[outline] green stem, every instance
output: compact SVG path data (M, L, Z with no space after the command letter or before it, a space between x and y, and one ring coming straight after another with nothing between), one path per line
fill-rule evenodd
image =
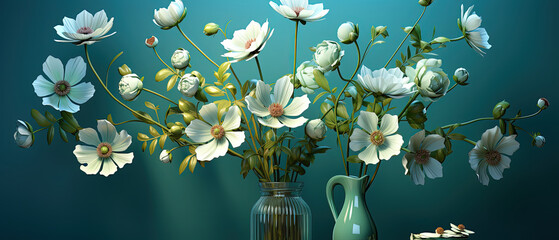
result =
M403 118L406 111L412 103L412 102L416 100L419 95L419 92L416 92L410 99L406 105L402 110L400 114L398 115L398 119L399 121Z
M216 63L205 54L194 42L190 40L182 30L178 24L177 26L176 26L179 31L188 42L192 45L205 57L213 64L217 67L219 67L220 66Z
M255 57L255 60L257 64L258 69L260 76L261 79L260 80L264 81L263 76L263 75L260 63L258 57Z
M298 35L299 22L300 21L296 20L295 36L294 53L293 75L293 79L295 79L295 77L297 69L297 53Z
M233 156L243 159L245 158L240 154L231 149L228 149L228 153Z
M37 133L43 130L48 129L46 128L42 128L40 129L39 129L35 131L33 131L33 134Z
M119 123L113 123L114 126L117 126L122 125L127 123L138 122L143 122L139 120L129 120Z
M422 13L418 19L415 23L412 28L407 34L391 57L385 65L384 68L386 68L390 63L403 45L407 39L411 34L424 15L427 9L427 7L425 7Z
M375 171L368 184L365 191L366 191L370 188L378 173L380 166L380 165L382 161L379 161L377 164Z
M453 126L457 125L457 127L465 126L471 124L481 121L490 120L499 120L492 117L484 117L486 118L481 118L475 119L470 121L457 124L450 124L442 127L442 129L447 129ZM506 121L511 121L525 119L537 116L539 114L542 112L542 109L541 109L537 111L537 112L530 115L520 117L510 118L501 118Z
M462 140L469 143L475 146L477 145L477 143L471 140L466 138L467 139Z
M153 48L154 52L160 61L170 70L176 75L178 75L178 73L174 70L176 69L171 68L165 61L164 62L158 53L155 47Z
M170 99L152 90L145 88L142 89L147 92L162 98L178 106L178 103L177 103Z

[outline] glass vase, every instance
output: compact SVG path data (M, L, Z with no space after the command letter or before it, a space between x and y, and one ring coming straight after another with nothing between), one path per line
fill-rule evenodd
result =
M269 182L265 183L260 183L261 197L252 208L251 215L251 240L311 240L311 210L301 196L301 192L303 187L303 183L277 182Z

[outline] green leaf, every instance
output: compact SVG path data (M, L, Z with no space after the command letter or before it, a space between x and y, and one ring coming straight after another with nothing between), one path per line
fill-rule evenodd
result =
M342 104L338 104L337 111L337 116L338 116L344 119L349 119L348 111L347 110L346 106Z
M66 122L76 129L80 129L80 127L76 119L73 115L74 114L64 111L60 113L62 114L61 115Z
M150 154L151 155L153 154L157 145L158 140L156 139L152 141L149 148Z
M146 123L150 124L154 123L153 118L148 114L142 111L136 111L136 113L133 113L134 116L141 121Z
M225 88L229 90L232 94L232 95L236 95L237 91L237 89L233 84L229 83L225 85Z
M145 134L141 133L140 134L139 132L137 137L139 141L147 141L149 140L149 136Z
M347 160L348 162L353 163L360 163L364 162L360 159L359 159L357 155L354 155L347 158Z
M203 92L204 91L197 91L195 97L198 101L206 103L207 101L208 103L208 100L206 96Z
M159 137L160 135L156 129L152 126L149 126L149 133L154 137Z
M179 169L179 174L182 174L186 168L189 164L190 160L193 156L194 155L190 155L186 157L181 163Z
M51 144L54 137L54 125L51 125L48 130L47 135L47 140L49 146Z
M47 127L51 125L51 122L48 121L46 117L45 117L38 111L34 109L31 110L31 115L36 122L37 122L39 126L43 127Z
M159 110L159 107L155 106L153 103L146 101L145 104L146 107L151 109L155 111Z
M67 132L71 134L75 134L78 130L69 124L64 121L61 121L59 124L62 129Z
M210 96L215 97L220 97L225 95L225 92L215 86L209 86L204 89Z
M67 143L69 142L65 131L62 129L63 128L59 126L59 133L62 140Z
M49 121L55 123L53 122L57 122L57 120L50 112L46 111L45 114L46 117Z
M449 137L449 138L453 140L462 140L466 139L466 136L463 135L458 133L453 133L447 136Z
M107 71L108 73L110 69L113 64L123 53L124 52L121 52L117 54L112 60L108 66Z
M218 76L220 76L220 77L224 75L226 71L230 69L231 63L229 62L223 62L225 63L221 64L218 70Z
M315 97L315 98L313 102L314 105L322 96L323 96L329 92L323 92L319 94Z
M167 139L167 135L165 134L161 136L159 141L159 145L161 149L164 149L164 145Z
M316 83L322 88L328 92L331 92L331 90L328 82L326 78L325 77L323 72L317 69L316 68L313 72L315 79Z
M175 85L177 81L178 77L178 75L173 75L175 76L171 77L167 84L167 91L170 91Z
M194 173L194 171L198 161L197 162L197 158L196 156L192 156L192 158L190 159L189 170L192 172L190 173Z
M168 68L164 68L157 72L156 77L155 75L155 80L156 82L160 82L164 80L173 74L174 74L173 71L169 70Z
M191 102L183 99L180 99L179 102L179 109L184 113L190 112L191 111L195 111L197 110L195 105Z
M142 152L146 152L145 151L147 147L147 141L145 142L143 142L142 147Z

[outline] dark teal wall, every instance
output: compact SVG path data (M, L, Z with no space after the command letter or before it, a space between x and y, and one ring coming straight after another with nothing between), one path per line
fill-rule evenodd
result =
M116 35L91 46L93 60L102 72L115 54L125 51L117 64L126 63L139 74L145 76L148 88L164 91L164 84L156 84L152 78L162 66L142 41L154 34L160 39L159 51L166 60L177 47L190 49L193 59L192 65L211 80L213 68L174 30L162 31L152 23L153 9L169 5L167 1L105 1L57 1L5 2L0 10L4 20L1 42L3 85L1 97L5 114L2 118L3 155L0 167L0 236L4 239L248 239L250 209L259 196L256 179L252 176L242 181L239 160L228 157L215 160L204 169L197 168L195 174L177 174L182 154L177 154L172 164L160 164L158 156L140 152L140 142L134 141L131 149L135 154L134 163L125 167L109 178L84 175L72 153L75 143L66 144L59 140L47 147L44 134L38 134L35 146L27 150L16 148L12 139L16 119L31 121L30 108L49 110L34 93L31 84L42 71L41 65L49 54L65 61L72 57L83 56L83 48L54 42L56 36L53 26L60 24L64 16L73 17L83 9L95 12L102 9L115 18ZM458 67L466 67L471 73L471 85L459 88L430 108L428 128L490 115L494 104L504 99L512 103L511 112L521 108L524 113L535 112L537 98L546 96L554 105L539 118L520 122L520 126L531 131L541 131L548 139L547 147L540 149L532 148L527 134L517 137L522 146L513 157L511 166L500 181L491 181L489 187L482 186L468 163L469 144L455 143L455 153L444 164L444 179L428 180L425 186L415 186L404 172L399 156L384 163L372 191L368 193L368 203L383 240L407 239L410 232L432 231L439 226L447 227L449 222L462 223L477 232L475 239L549 239L555 234L558 190L557 131L553 124L558 115L555 109L557 82L557 29L559 3L551 0L533 1L434 1L421 24L426 36L436 24L438 34L456 38L460 33L456 26L461 4L476 4L476 12L482 16L493 47L485 57L480 57L462 41L438 52L449 75ZM181 25L187 34L215 59L224 53L219 36L208 38L201 33L206 22L224 24L231 19L230 30L244 28L251 19L262 22L268 19L276 32L260 56L268 83L292 70L293 24L273 11L266 1L249 0L241 1L208 0L204 1L185 1L189 14ZM387 25L391 35L385 44L373 49L364 64L375 70L383 65L404 35L400 28L413 24L422 10L414 1L392 0L323 1L330 12L325 20L301 27L299 61L310 60L312 55L307 49L325 39L337 40L336 29L344 21L354 21L361 26L361 46L366 44L370 26ZM329 239L333 222L325 197L325 184L330 177L344 172L338 152L333 150L318 157L316 163L301 180L305 181L304 197L313 211L314 239ZM96 121L112 113L117 122L132 117L115 104L95 81L89 70L85 81L95 83L97 94L76 114L82 126L95 127ZM479 139L484 130L495 126L495 122L483 122L459 130L472 139ZM243 62L235 65L242 79L257 78L255 62ZM346 51L342 71L348 75L356 61L354 48L345 45ZM145 125L125 126L134 137L140 131L146 132ZM415 132L403 123L400 132L407 141ZM110 86L116 94L118 73L112 70ZM311 118L319 116L316 105L304 115ZM325 143L335 148L334 134L331 130ZM332 85L341 86L336 75L329 76ZM142 109L144 97L131 105ZM179 93L172 90L171 96L178 99ZM396 104L403 105L406 100L398 100Z

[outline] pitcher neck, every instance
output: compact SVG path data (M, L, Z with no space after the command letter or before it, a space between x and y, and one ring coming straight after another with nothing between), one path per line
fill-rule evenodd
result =
M259 184L260 186L261 196L285 197L300 197L304 184L301 182L264 182Z

